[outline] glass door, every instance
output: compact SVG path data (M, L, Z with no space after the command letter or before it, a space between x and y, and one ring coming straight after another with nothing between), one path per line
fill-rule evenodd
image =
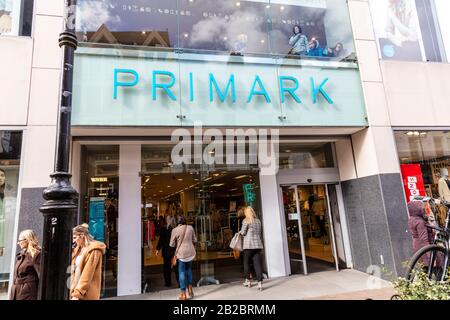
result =
M283 201L285 216L289 256L292 274L297 274L302 273L306 275L308 272L330 271L334 269L339 270L340 255L344 254L343 245L337 246L337 239L341 245L342 234L339 222L339 212L337 204L337 198L334 186L322 184L324 185L298 185L282 186ZM340 260L345 260L344 255ZM337 235L335 228L338 228Z
M288 241L289 261L290 259L291 274L297 274L302 273L306 276L308 272L306 263L305 246L301 214L299 196L299 191L297 186L282 186L283 201Z

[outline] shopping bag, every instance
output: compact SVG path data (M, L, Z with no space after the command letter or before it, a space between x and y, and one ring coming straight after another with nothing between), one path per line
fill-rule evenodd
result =
M233 237L229 245L231 249L238 251L243 251L243 238L241 234L240 233L236 233Z

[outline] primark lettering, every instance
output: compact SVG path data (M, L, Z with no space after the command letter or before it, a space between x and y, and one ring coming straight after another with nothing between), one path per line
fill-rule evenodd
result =
M209 92L209 101L214 102L217 96L221 102L225 102L230 96L233 104L244 98L246 103L251 103L256 95L263 98L266 102L270 104L274 97L270 95L264 83L264 79L258 75L255 75L252 82L248 83L250 89L244 91L249 93L244 97L237 97L237 76L230 74L229 77L224 79L216 77L213 73L209 73L204 80L210 85L206 88ZM176 101L180 98L176 93L178 88L176 75L170 71L160 70L153 70L151 73L151 96L153 101L157 101L159 94L165 95L171 100ZM140 85L141 85L141 76L136 70L130 69L114 69L113 100L118 99L120 95L126 94L124 90L131 90ZM296 77L292 76L278 76L278 92L280 101L284 104L288 98L300 105L306 97L300 95L301 88L304 84ZM333 100L327 92L326 88L329 78L321 79L317 79L310 77L306 82L311 101L315 105L321 97L330 105L334 104ZM194 102L196 99L195 91L199 89L194 82L194 75L192 71L185 76L188 83L186 93L190 102Z

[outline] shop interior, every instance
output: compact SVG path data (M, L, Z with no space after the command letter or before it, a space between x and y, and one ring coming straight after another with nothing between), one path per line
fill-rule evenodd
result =
M242 259L235 259L229 245L234 234L240 230L242 218L242 206L251 205L258 211L257 196L259 192L258 171L223 171L219 170L207 171L190 170L190 172L170 173L152 173L148 172L142 175L142 212L143 240L143 271L144 291L157 291L165 289L163 277L163 259L161 255L155 255L161 229L167 216L174 216L182 215L187 218L187 222L194 227L198 241L196 246L197 256L193 263L195 285L229 282L242 279ZM173 271L172 280L172 287L176 287L175 274Z

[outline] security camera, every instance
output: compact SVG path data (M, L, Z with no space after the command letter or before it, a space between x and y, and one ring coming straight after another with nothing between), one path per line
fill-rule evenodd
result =
M311 179L307 179L308 184L309 183L312 183L313 180Z

